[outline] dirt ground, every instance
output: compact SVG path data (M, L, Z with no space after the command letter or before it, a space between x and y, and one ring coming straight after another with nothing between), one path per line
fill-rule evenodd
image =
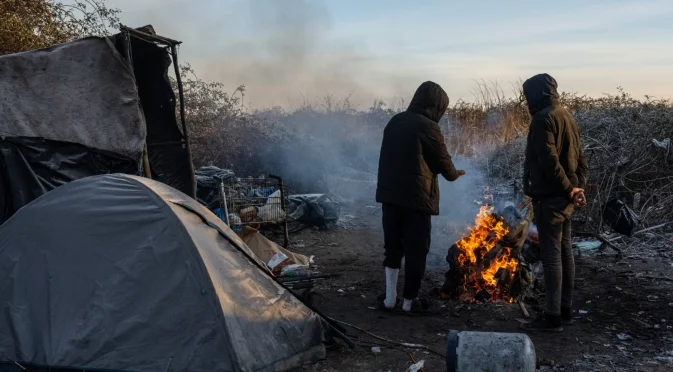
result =
M598 255L585 253L576 258L576 276L574 310L578 311L575 325L566 327L561 334L529 334L534 343L538 357L554 363L553 367L543 365L542 370L582 371L673 371L673 281L673 243L668 236L661 236L652 244L635 244L626 251L623 259L618 261L610 250ZM333 319L355 325L372 333L400 342L422 344L441 354L445 353L447 333L452 330L519 332L519 320L524 317L518 305L483 304L468 305L450 301L445 303L441 314L421 317L414 317L384 313L374 309L375 299L384 289L382 234L380 226L380 210L374 202L359 200L343 206L342 213L350 218L347 224L326 231L306 230L291 236L291 250L314 256L323 273L339 273L341 277L323 281L316 288L313 303L322 312ZM413 361L425 360L425 371L446 371L444 359L427 351L395 347L346 326L357 347L351 351L342 342L328 350L327 359L315 365L304 367L303 371L406 371ZM426 277L422 290L426 291L441 284L443 271L436 266ZM541 309L533 305L527 305L532 317ZM441 232L434 232L433 242L441 241ZM382 348L380 353L372 352L373 345Z

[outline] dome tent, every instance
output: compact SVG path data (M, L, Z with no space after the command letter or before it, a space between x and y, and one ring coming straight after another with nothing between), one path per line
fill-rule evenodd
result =
M0 370L41 370L59 370L154 371L282 371L325 358L322 319L276 282L235 233L203 206L175 189L148 179L118 174L84 178L59 187L22 208L0 228L0 307L3 315L0 320Z

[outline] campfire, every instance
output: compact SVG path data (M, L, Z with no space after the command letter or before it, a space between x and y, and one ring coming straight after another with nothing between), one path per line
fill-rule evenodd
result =
M445 295L468 302L491 302L495 301L514 302L516 298L513 294L519 269L518 250L508 245L510 235L516 231L511 232L504 218L494 213L492 206L485 205L481 207L475 221L475 225L470 229L468 234L454 244L449 250L447 260L450 269L446 274L446 280L442 290Z

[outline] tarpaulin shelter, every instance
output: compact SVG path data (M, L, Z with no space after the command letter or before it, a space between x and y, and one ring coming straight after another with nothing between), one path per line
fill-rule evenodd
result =
M168 77L168 69L172 63L177 68L177 41L156 35L151 25L138 29L123 28L121 33L107 37L88 37L48 48L0 56L0 167L0 224L21 207L37 197L63 184L86 176L118 172L143 175L163 182L195 198L196 187L182 100L179 111L182 129L177 125L176 98ZM181 81L177 74L178 92L182 95Z
M276 282L264 265L232 230L198 202L169 186L146 178L119 174L82 178L57 188L25 206L0 227L0 362L0 371L94 370L115 371L283 371L325 358L322 319Z

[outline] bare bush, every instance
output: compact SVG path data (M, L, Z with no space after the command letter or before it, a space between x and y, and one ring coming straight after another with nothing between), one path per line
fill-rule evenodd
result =
M189 68L184 68L188 120L192 133L196 165L211 164L232 169L243 175L279 173L302 191L329 191L331 178L374 179L378 161L378 153L384 125L400 110L388 108L384 102L377 101L367 110L356 110L347 99L337 100L328 95L317 104L305 103L290 110L278 108L251 112L242 105L243 86L231 94L225 94L221 85L199 81ZM673 149L655 145L652 140L662 141L673 135L673 105L668 101L649 99L640 102L620 90L620 94L596 98L566 93L562 94L561 101L575 116L582 130L582 140L590 163L591 205L580 215L595 228L600 226L602 207L609 198L618 197L632 205L637 193L641 202L636 206L646 225L672 218L669 213L673 208ZM530 117L520 90L516 89L513 95L505 95L498 86L480 83L475 102L458 101L449 108L441 124L450 152L471 158L487 172L492 186L503 185L520 193L525 142Z

